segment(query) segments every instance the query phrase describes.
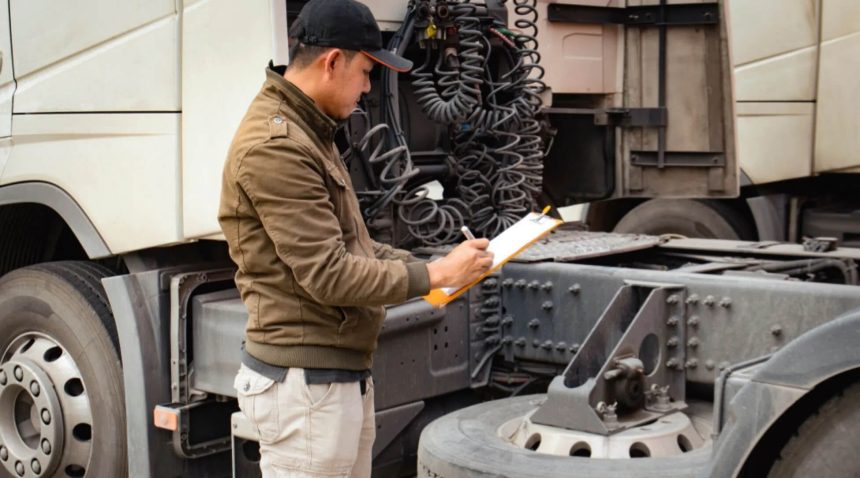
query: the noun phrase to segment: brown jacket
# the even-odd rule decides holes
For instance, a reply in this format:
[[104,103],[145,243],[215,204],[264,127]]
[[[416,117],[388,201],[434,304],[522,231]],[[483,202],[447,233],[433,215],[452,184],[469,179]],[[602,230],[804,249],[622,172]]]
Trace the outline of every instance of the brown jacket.
[[247,111],[232,142],[224,170],[219,221],[228,243],[230,255],[237,265],[236,283],[249,313],[245,348],[252,356],[271,364],[290,367],[360,370],[370,368],[384,314],[383,305],[401,302],[428,293],[429,281],[426,265],[402,251],[374,242],[367,232],[349,176],[332,141],[338,125],[316,107],[314,101],[282,77],[283,67],[269,67],[265,83]]

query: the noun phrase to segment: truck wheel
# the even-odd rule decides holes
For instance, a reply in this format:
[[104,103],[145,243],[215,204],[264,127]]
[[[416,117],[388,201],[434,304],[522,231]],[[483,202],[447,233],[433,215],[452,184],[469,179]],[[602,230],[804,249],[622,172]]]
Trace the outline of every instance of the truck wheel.
[[92,476],[121,477],[127,475],[127,458],[123,379],[112,315],[100,279],[110,274],[107,269],[89,262],[58,262],[38,265],[15,270],[0,278],[0,464],[11,477],[73,477]]
[[668,234],[672,233],[694,238],[715,238],[735,240],[754,239],[755,235],[751,226],[741,214],[725,204],[714,201],[703,201],[683,199],[652,199],[638,205],[627,213],[614,228],[614,232],[623,233],[636,233],[654,235]]
[[855,383],[836,396],[825,402],[817,412],[805,420],[782,450],[779,458],[774,464],[768,476],[782,478],[819,476],[824,477],[853,477],[860,476],[860,459],[857,454],[856,445],[860,437],[860,383]]
[[499,436],[500,426],[517,417],[523,416],[538,405],[545,395],[532,395],[483,403],[454,412],[435,420],[422,431],[418,451],[418,476],[424,478],[487,477],[502,477],[569,478],[573,477],[602,478],[609,476],[622,478],[627,477],[645,478],[650,477],[692,477],[704,467],[710,457],[711,447],[707,446],[672,458],[596,459],[574,456],[567,457],[544,454],[515,446]]

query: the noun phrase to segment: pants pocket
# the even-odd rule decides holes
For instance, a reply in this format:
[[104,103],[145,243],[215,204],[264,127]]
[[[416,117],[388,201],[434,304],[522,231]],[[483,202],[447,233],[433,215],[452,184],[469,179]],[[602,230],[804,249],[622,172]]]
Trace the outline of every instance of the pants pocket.
[[257,431],[262,440],[272,439],[277,430],[277,391],[276,382],[242,365],[234,381],[234,387],[237,392],[237,398],[240,409]]

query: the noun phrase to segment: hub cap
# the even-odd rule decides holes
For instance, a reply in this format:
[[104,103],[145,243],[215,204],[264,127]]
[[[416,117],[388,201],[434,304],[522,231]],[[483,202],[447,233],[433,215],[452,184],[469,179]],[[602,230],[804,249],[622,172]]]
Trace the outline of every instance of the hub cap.
[[42,334],[27,333],[15,339],[0,358],[0,464],[14,477],[38,477],[49,476],[56,471],[59,476],[84,476],[90,459],[93,418],[89,399],[78,367],[71,355],[54,340]]

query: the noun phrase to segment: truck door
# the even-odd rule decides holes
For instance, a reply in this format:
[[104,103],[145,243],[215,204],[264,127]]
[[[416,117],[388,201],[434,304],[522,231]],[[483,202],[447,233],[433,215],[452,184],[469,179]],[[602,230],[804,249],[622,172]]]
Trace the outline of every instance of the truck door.
[[9,10],[8,0],[0,0],[0,175],[1,177],[7,159],[9,155],[11,128],[12,99],[15,87],[12,64],[10,32]]
[[562,205],[613,197],[730,197],[739,194],[738,166],[736,155],[732,74],[727,30],[728,15],[725,1],[614,0],[599,2],[548,1],[545,5],[541,48],[549,44],[541,62],[549,69],[568,64],[567,74],[545,78],[552,93],[552,107],[548,109],[551,123],[559,133],[545,163],[544,187],[552,202]]

